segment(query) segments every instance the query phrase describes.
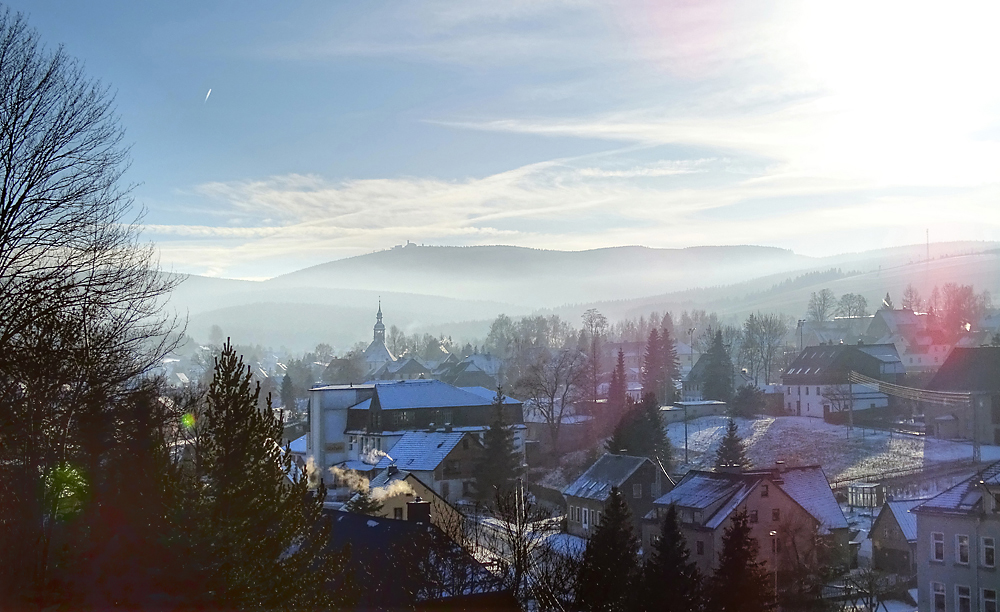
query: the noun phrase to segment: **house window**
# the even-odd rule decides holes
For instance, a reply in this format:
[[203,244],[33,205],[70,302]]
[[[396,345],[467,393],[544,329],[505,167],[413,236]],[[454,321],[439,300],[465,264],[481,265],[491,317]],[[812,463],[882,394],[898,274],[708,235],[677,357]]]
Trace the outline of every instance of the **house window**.
[[996,589],[983,589],[982,592],[983,612],[998,612],[998,598]]
[[597,513],[597,518],[595,524],[600,524],[602,519],[602,513],[603,512],[599,511]]
[[350,436],[349,441],[349,450],[354,450],[354,446],[357,440],[357,436]]
[[996,564],[996,550],[995,539],[992,537],[981,537],[981,543],[982,557],[981,562],[984,567],[994,568]]
[[805,395],[809,396],[809,387],[806,387],[805,390]]
[[704,542],[700,540],[696,541],[696,554],[699,555],[703,555],[704,553]]
[[772,553],[776,554],[781,552],[782,548],[780,538],[774,537],[772,540]]
[[633,484],[632,490],[633,494],[633,498],[638,499],[642,497],[642,484]]
[[773,509],[772,510],[772,521],[779,521],[780,519],[780,509],[776,508],[775,508]]
[[969,536],[960,534],[956,536],[956,563],[969,564]]
[[815,393],[817,396],[820,395],[820,387],[816,387]]
[[468,450],[469,446],[469,443],[468,438],[463,438],[462,441],[462,446],[463,450]]
[[938,561],[944,561],[944,534],[939,532],[933,532],[931,535],[932,544],[931,553],[931,560]]
[[402,520],[403,518],[403,508],[401,507],[397,507],[393,509],[393,518],[397,520]]
[[761,488],[761,497],[768,497],[769,493],[769,490],[768,485],[762,485]]
[[932,612],[946,612],[945,584],[937,582],[931,582],[932,604]]
[[582,512],[582,524],[586,527],[589,523],[589,509],[583,507]]
[[956,585],[957,612],[971,612],[971,588],[968,586]]
[[758,521],[758,511],[753,509],[750,513],[749,518],[749,522],[752,523],[757,523]]

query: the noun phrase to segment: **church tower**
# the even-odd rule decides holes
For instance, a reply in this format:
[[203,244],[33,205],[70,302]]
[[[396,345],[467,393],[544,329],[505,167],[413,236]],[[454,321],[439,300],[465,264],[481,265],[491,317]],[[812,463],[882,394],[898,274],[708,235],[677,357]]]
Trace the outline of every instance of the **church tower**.
[[373,329],[373,341],[385,344],[385,327],[382,321],[382,313],[379,299],[379,304],[377,314],[377,321]]

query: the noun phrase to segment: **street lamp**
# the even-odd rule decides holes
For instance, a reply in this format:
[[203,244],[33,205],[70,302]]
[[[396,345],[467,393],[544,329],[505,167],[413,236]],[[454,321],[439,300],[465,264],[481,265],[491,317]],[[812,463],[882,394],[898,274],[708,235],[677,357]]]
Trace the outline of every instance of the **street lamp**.
[[806,321],[800,319],[797,323],[799,334],[799,338],[800,342],[799,345],[800,353],[803,349],[803,331],[804,325]]
[[697,329],[692,327],[687,330],[689,335],[689,366],[693,368],[693,334]]
[[775,605],[777,608],[778,596],[778,575],[777,552],[777,546],[776,541],[777,531],[773,530],[769,532],[771,540],[772,556],[772,567],[774,574],[774,589]]

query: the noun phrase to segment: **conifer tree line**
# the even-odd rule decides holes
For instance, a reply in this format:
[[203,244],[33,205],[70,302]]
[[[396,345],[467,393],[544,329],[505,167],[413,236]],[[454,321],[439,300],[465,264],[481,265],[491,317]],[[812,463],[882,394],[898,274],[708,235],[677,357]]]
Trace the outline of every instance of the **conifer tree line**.
[[758,556],[757,545],[751,534],[748,517],[745,511],[734,514],[724,532],[714,572],[704,576],[691,556],[682,532],[676,509],[671,505],[664,514],[659,535],[643,562],[638,559],[639,542],[628,507],[620,491],[613,487],[601,519],[587,545],[579,571],[575,603],[579,609],[587,611],[606,611],[693,612],[723,610],[729,612],[765,612],[773,609],[774,599],[773,582]]

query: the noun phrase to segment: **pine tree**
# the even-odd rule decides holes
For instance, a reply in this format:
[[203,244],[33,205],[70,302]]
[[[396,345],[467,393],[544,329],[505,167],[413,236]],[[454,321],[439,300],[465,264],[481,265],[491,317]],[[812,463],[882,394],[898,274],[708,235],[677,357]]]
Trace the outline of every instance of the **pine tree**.
[[641,403],[637,405],[627,400],[627,411],[622,417],[605,446],[609,453],[648,457],[655,462],[659,461],[669,471],[672,459],[672,448],[665,434],[659,414],[659,405],[654,394],[649,393],[644,395]]
[[704,373],[703,397],[707,400],[714,400],[727,402],[731,399],[733,392],[732,374],[733,370],[732,363],[724,345],[721,331],[717,331],[712,344],[705,356],[708,360]]
[[513,438],[513,430],[507,422],[504,412],[505,398],[502,387],[498,387],[493,403],[494,420],[483,436],[483,457],[474,468],[474,486],[476,497],[485,503],[496,499],[498,495],[504,495],[512,489],[521,467],[520,457],[514,447]]
[[643,568],[643,608],[650,612],[696,612],[702,608],[702,577],[695,562],[690,561],[690,552],[681,533],[675,507],[671,505],[668,509],[663,522],[660,536],[653,545],[653,549]]
[[354,513],[372,516],[382,516],[383,504],[376,500],[371,494],[370,489],[366,487],[362,487],[344,506],[344,510]]
[[668,327],[664,326],[660,334],[662,349],[662,356],[664,388],[660,396],[662,400],[666,405],[675,401],[676,389],[674,385],[676,381],[680,380],[680,367],[676,347],[676,343]]
[[294,411],[296,407],[294,387],[290,376],[286,373],[282,379],[280,391],[280,395],[282,403],[282,407],[287,411]]
[[639,566],[638,559],[639,543],[633,531],[631,513],[620,491],[615,486],[606,502],[601,520],[587,544],[583,558],[578,579],[577,604],[582,610],[607,611],[630,610],[635,599],[634,591],[639,581]]
[[608,398],[608,408],[609,418],[614,422],[621,417],[625,409],[627,393],[627,379],[625,370],[623,349],[619,349],[616,364],[612,374],[611,381],[609,385]]
[[727,430],[723,438],[717,451],[715,466],[717,469],[737,467],[741,469],[749,468],[751,464],[745,453],[745,446],[742,439],[738,434],[737,427],[733,419],[729,418]]
[[767,612],[773,609],[773,583],[764,567],[763,563],[757,561],[758,545],[751,535],[746,510],[733,515],[730,526],[725,529],[717,568],[707,583],[707,609],[722,612]]
[[298,608],[327,608],[346,603],[328,590],[327,583],[336,579],[343,569],[344,559],[328,552],[331,524],[323,514],[324,487],[315,496],[309,492],[306,475],[295,473],[291,453],[281,450],[276,441],[281,439],[283,424],[274,414],[267,399],[267,410],[257,410],[259,386],[253,386],[252,375],[228,341],[217,359],[204,413],[198,427],[192,467],[184,481],[183,501],[178,522],[186,532],[180,539],[190,544],[190,567],[200,578],[199,592],[209,605],[227,609]]
[[641,380],[644,393],[662,394],[664,385],[664,364],[663,360],[664,354],[663,347],[658,330],[655,328],[650,331],[644,356],[641,374]]
[[633,444],[633,430],[635,429],[634,422],[637,417],[637,413],[636,406],[631,398],[627,396],[625,402],[620,418],[610,437],[605,443],[605,447],[607,451],[613,454],[630,454],[629,449]]

